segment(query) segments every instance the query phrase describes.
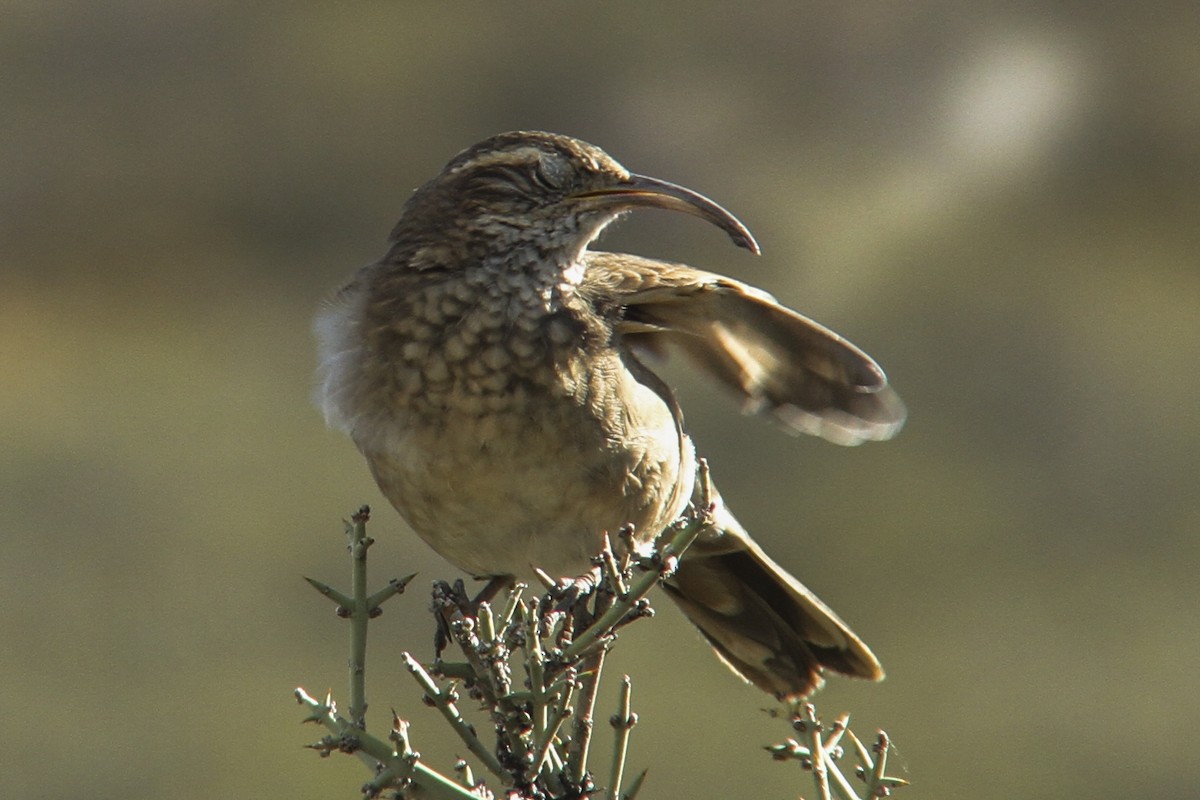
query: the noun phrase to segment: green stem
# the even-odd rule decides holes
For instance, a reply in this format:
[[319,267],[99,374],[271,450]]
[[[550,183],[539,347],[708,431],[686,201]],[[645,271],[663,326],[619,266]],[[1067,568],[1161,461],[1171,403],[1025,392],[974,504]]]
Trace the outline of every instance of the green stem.
[[403,592],[410,581],[417,576],[415,572],[403,578],[394,578],[389,581],[388,585],[366,598],[367,609],[370,614],[375,614],[377,609],[389,598]]
[[353,603],[352,598],[344,594],[325,583],[312,578],[305,577],[304,579],[314,588],[319,592],[337,604],[340,617],[344,616],[349,610]]
[[545,721],[543,730],[540,731],[534,745],[534,758],[530,774],[535,776],[541,771],[543,766],[551,756],[551,751],[560,730],[568,715],[570,704],[574,694],[574,684],[567,684],[561,690],[562,694],[554,705],[552,709],[548,709],[548,717]]
[[[539,742],[550,724],[548,702],[548,691],[545,678],[545,657],[540,634],[540,605],[537,599],[532,597],[525,620],[525,651],[530,693],[531,716]],[[536,751],[539,755],[533,767],[534,774],[540,769],[542,752],[539,746]]]
[[402,653],[402,659],[406,667],[417,681],[428,698],[439,710],[471,752],[478,758],[487,769],[507,784],[512,782],[512,778],[499,762],[495,755],[486,748],[476,734],[473,728],[463,717],[451,695],[441,689],[420,663],[408,653]]
[[823,746],[822,737],[822,727],[815,715],[815,708],[809,704],[804,706],[804,719],[809,737],[809,747],[811,754],[812,771],[818,795],[822,800],[831,800],[827,754]]
[[572,781],[578,784],[582,782],[587,772],[590,742],[594,727],[594,713],[598,692],[599,682],[607,651],[601,650],[592,656],[589,662],[583,665],[580,680],[582,687],[580,706],[575,716],[571,741],[567,752],[567,765]]
[[833,761],[828,762],[829,769],[828,773],[833,781],[834,787],[837,791],[838,797],[842,800],[861,800],[860,796],[858,795],[849,781]]
[[329,704],[320,703],[299,688],[294,691],[298,701],[309,708],[311,713],[307,720],[318,722],[340,739],[374,770],[377,764],[397,774],[409,774],[413,783],[421,787],[425,793],[420,796],[437,800],[478,800],[478,796],[440,773],[411,758],[412,754],[397,753],[391,744],[359,729],[345,718],[335,714]]
[[648,773],[648,769],[643,769],[631,783],[629,788],[624,794],[622,800],[635,800],[641,788]]
[[612,774],[609,790],[609,800],[621,800],[620,788],[623,780],[623,774],[628,752],[629,738],[633,727],[637,721],[637,716],[631,712],[631,680],[627,674],[622,681],[618,713],[612,717],[611,722],[616,732]]
[[349,715],[351,723],[357,728],[365,730],[366,699],[365,684],[367,634],[370,612],[367,591],[367,552],[373,540],[366,536],[366,523],[369,518],[369,509],[364,505],[352,518],[352,522],[346,527],[350,538],[349,548],[352,560],[352,573],[350,617],[351,625],[351,644],[349,666]]
[[617,599],[588,629],[583,632],[563,651],[562,660],[569,662],[578,657],[599,640],[609,634],[633,608],[673,567],[678,558],[697,537],[709,521],[706,513],[695,517],[679,528],[672,539],[661,551],[658,570],[647,568],[633,581],[627,594]]

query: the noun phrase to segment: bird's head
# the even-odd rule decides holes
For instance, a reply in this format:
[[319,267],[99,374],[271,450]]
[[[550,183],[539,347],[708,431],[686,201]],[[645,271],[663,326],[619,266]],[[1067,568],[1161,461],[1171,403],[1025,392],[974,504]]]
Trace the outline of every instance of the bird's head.
[[654,207],[686,212],[722,228],[736,244],[758,254],[758,246],[749,230],[733,215],[708,198],[670,182],[631,173],[601,149],[568,136],[539,132],[514,132],[496,135],[459,153],[441,172],[412,195],[391,237],[393,245],[404,249],[461,245],[476,253],[506,252],[519,247],[536,247],[538,257],[573,262],[602,229],[623,213],[639,208]]

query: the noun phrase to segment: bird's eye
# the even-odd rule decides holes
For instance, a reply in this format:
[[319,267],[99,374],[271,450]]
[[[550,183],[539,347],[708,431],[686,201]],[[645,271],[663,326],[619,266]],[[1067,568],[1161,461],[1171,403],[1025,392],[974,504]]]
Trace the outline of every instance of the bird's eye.
[[568,170],[566,165],[561,159],[544,154],[537,162],[533,171],[534,180],[543,188],[556,191],[564,189],[568,181]]

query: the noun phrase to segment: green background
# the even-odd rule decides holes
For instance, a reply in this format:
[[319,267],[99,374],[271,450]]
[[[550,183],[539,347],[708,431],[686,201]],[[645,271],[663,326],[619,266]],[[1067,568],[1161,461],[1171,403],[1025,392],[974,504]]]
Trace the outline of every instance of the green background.
[[[817,700],[828,717],[848,708],[859,731],[885,726],[900,748],[894,762],[922,797],[1184,797],[1200,784],[1195,745],[1200,647],[1197,356],[1200,334],[1200,20],[1192,3],[954,3],[166,3],[5,2],[0,10],[0,681],[0,796],[18,798],[354,797],[366,774],[353,759],[322,760],[299,747],[319,733],[299,726],[293,686],[345,695],[345,629],[300,575],[345,583],[340,519],[364,501],[375,505],[373,578],[420,570],[414,592],[394,602],[373,630],[369,692],[377,725],[391,706],[413,720],[416,748],[444,768],[458,750],[397,662],[402,649],[428,658],[427,581],[455,574],[414,538],[379,496],[351,444],[325,428],[309,399],[313,361],[309,322],[319,299],[360,265],[376,258],[406,195],[464,146],[507,128],[553,129],[598,143],[633,170],[688,184],[732,209],[756,232],[765,256],[755,260],[697,220],[646,211],[607,234],[603,246],[692,263],[755,283],[849,337],[880,359],[910,407],[910,424],[896,441],[849,450],[785,435],[673,366],[691,428],[731,505],[763,544],[844,615],[882,657],[890,677],[879,686],[836,680]],[[787,735],[759,694],[730,677],[668,603],[622,641],[611,671],[632,673],[638,712],[630,769],[652,766],[644,797],[790,797],[812,790],[794,765],[771,763],[760,747]]]

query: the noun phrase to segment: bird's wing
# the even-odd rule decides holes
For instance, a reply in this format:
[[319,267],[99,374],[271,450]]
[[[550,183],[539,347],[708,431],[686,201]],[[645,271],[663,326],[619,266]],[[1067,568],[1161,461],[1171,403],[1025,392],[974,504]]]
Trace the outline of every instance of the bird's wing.
[[814,435],[845,446],[890,438],[902,427],[906,409],[879,366],[865,353],[834,332],[779,304],[771,295],[741,282],[681,265],[621,254],[589,252],[581,291],[590,293],[597,302],[624,311],[618,328],[630,343],[660,350],[665,346],[683,349],[700,367],[743,396],[747,412],[768,412],[793,431]]

